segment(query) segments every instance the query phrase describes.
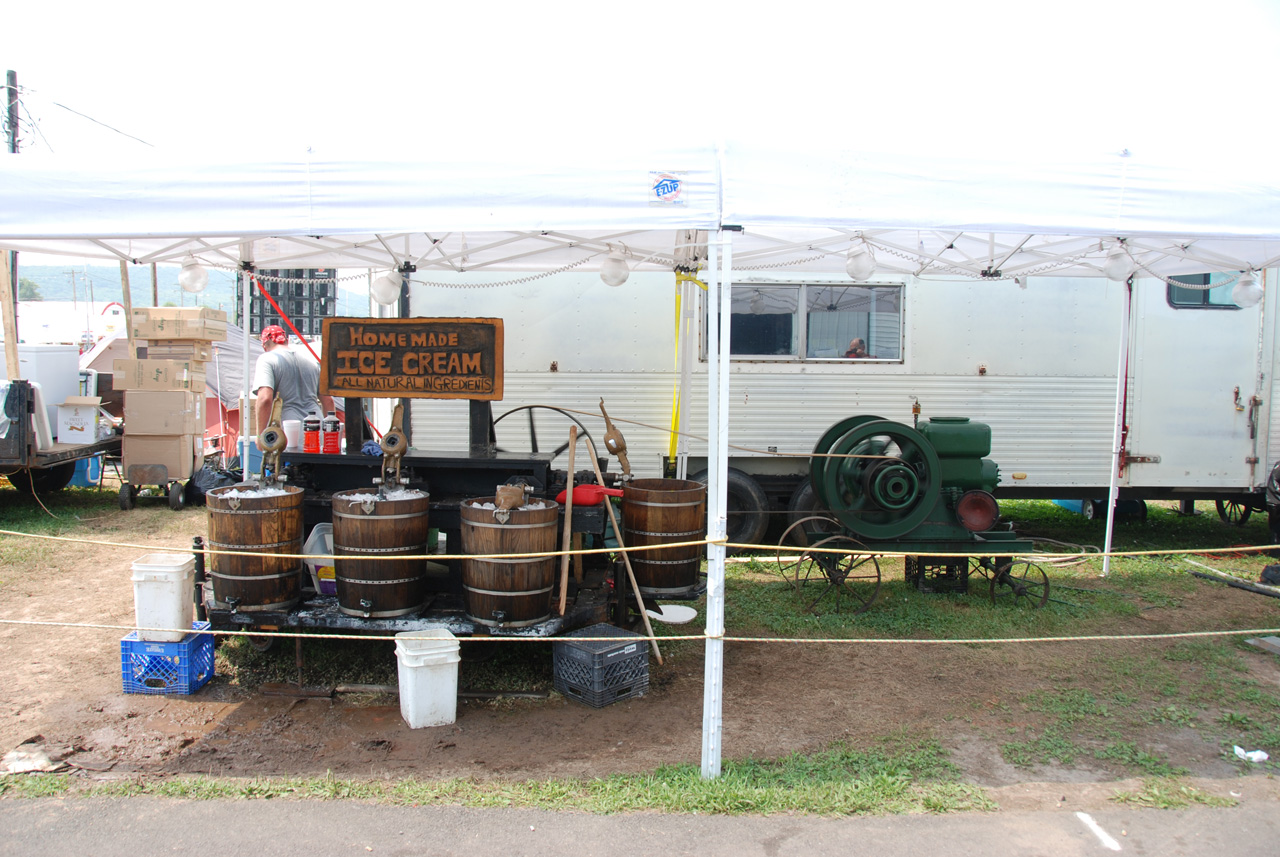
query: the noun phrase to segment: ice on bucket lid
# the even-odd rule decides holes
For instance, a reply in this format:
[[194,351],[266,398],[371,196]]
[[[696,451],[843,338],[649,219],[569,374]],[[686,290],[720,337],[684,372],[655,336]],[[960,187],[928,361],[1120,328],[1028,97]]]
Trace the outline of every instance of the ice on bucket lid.
[[[547,508],[547,504],[538,500],[536,500],[515,508],[517,510],[524,511],[539,510]],[[479,503],[470,502],[473,507],[485,510],[497,510],[496,504],[492,502]]]
[[260,488],[233,488],[218,495],[224,498],[256,498],[275,497],[285,495],[289,493],[284,487],[268,486]]
[[428,495],[426,493],[418,489],[399,487],[385,490],[385,498],[391,500],[419,499]]

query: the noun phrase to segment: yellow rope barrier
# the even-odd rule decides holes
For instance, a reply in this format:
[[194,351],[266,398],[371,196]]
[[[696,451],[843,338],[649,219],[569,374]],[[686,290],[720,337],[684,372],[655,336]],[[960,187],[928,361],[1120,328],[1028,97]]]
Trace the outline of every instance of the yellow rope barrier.
[[[781,546],[730,542],[723,540],[707,538],[642,546],[620,546],[558,551],[543,551],[530,553],[397,555],[390,557],[361,556],[362,561],[369,559],[418,559],[435,560],[506,558],[540,558],[549,556],[615,553],[635,553],[672,548],[717,544],[733,549],[758,551],[770,555],[753,559],[772,562]],[[1217,548],[1167,549],[1101,552],[1093,551],[1033,554],[1038,559],[1074,559],[1197,555],[1212,555],[1230,553],[1258,553],[1280,549],[1280,544],[1252,546],[1234,546]],[[878,558],[925,557],[1021,557],[1030,555],[986,549],[976,549],[966,552],[947,551],[943,552],[872,550],[853,550],[838,548],[788,548],[812,553],[874,556]],[[158,546],[133,543],[55,536],[0,529],[0,535],[4,535],[107,547],[131,548],[154,551]],[[336,559],[349,557],[323,554],[274,553],[212,549],[205,546],[199,552],[210,555],[256,556],[310,559]],[[735,558],[737,562],[748,561],[752,558]],[[192,549],[180,549],[179,552],[197,552]]]
[[[1280,634],[1280,628],[1241,629],[1153,633],[1126,635],[1084,635],[1014,638],[801,638],[743,637],[728,635],[691,634],[658,636],[635,635],[634,639],[666,641],[694,641],[712,638],[732,643],[771,644],[818,644],[894,646],[901,645],[997,645],[1039,643],[1121,642],[1233,636],[1254,636]],[[263,631],[229,631],[206,629],[185,629],[186,633],[230,637],[239,636],[372,641],[395,641],[395,635],[365,634],[341,634]],[[0,625],[74,628],[108,630],[176,631],[181,629],[153,628],[137,628],[131,625],[0,619]],[[514,642],[541,643],[563,641],[563,638],[526,636],[478,635],[464,638],[470,642]],[[592,641],[617,642],[617,637],[575,637],[573,642]]]

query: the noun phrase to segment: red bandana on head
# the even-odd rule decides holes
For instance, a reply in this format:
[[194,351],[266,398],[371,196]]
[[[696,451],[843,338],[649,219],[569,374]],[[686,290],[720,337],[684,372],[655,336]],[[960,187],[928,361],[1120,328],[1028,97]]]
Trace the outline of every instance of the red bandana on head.
[[280,344],[287,344],[288,338],[283,328],[277,325],[271,325],[264,328],[261,334],[261,341],[265,344],[269,342],[274,342]]

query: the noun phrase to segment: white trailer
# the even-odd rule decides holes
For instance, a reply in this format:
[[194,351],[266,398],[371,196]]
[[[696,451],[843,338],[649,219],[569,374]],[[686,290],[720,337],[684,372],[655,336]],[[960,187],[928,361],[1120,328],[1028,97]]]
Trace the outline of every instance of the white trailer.
[[[917,403],[923,416],[966,416],[992,426],[992,458],[1000,466],[1000,497],[1106,499],[1117,401],[1117,368],[1126,285],[1101,278],[1031,278],[1020,282],[898,277],[859,284],[839,275],[742,273],[734,276],[729,419],[731,505],[748,514],[738,518],[737,538],[748,542],[763,535],[768,512],[807,507],[802,484],[814,444],[831,423],[852,415],[870,414],[911,424]],[[1182,276],[1183,285],[1149,276],[1133,280],[1125,363],[1123,499],[1218,499],[1238,512],[1262,508],[1265,480],[1280,451],[1280,426],[1272,417],[1276,356],[1274,290],[1256,307],[1240,308],[1231,301],[1233,275]],[[410,315],[502,317],[506,325],[505,401],[494,404],[499,447],[525,451],[531,446],[528,414],[511,410],[538,404],[572,411],[599,438],[601,399],[625,433],[632,467],[643,478],[671,472],[673,408],[680,381],[676,334],[678,305],[691,309],[692,368],[684,401],[702,401],[706,397],[705,304],[696,285],[683,290],[695,300],[678,302],[675,277],[665,276],[667,300],[661,300],[663,275],[637,274],[621,288],[605,287],[598,276],[569,274],[547,283],[459,290],[428,287],[411,291]],[[467,430],[466,403],[414,400],[410,411],[413,442],[418,448],[446,447]],[[699,408],[690,410],[687,472],[697,475],[706,468],[706,426]],[[544,452],[568,439],[564,417],[534,409],[536,441]],[[852,338],[866,339],[871,359],[843,357]]]

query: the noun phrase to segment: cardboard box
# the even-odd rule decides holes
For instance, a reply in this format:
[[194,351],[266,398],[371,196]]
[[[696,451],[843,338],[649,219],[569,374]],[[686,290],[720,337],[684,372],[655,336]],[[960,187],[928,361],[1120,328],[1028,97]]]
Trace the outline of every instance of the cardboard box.
[[[159,465],[165,466],[168,480],[186,480],[195,472],[198,449],[202,455],[202,436],[190,434],[170,435],[132,435],[126,430],[123,445],[123,465],[125,477],[132,482],[135,478],[132,468],[154,468]],[[142,476],[143,481],[134,484],[159,484],[159,478]]]
[[174,391],[129,390],[125,394],[124,415],[126,432],[131,435],[155,435],[204,434],[205,393],[180,390]]
[[116,359],[113,363],[113,388],[128,390],[185,390],[203,392],[205,388],[205,377],[202,363],[187,361],[140,359]]
[[56,438],[59,443],[78,445],[93,443],[97,440],[97,431],[100,415],[101,398],[95,396],[71,396],[57,406],[57,419]]
[[201,307],[184,308],[164,307],[139,307],[132,310],[131,323],[134,339],[158,340],[189,339],[204,340],[226,340],[227,316],[224,311]]
[[213,347],[211,342],[197,339],[183,340],[167,339],[169,340],[152,340],[148,342],[146,358],[153,359],[191,361],[204,363],[213,360]]

